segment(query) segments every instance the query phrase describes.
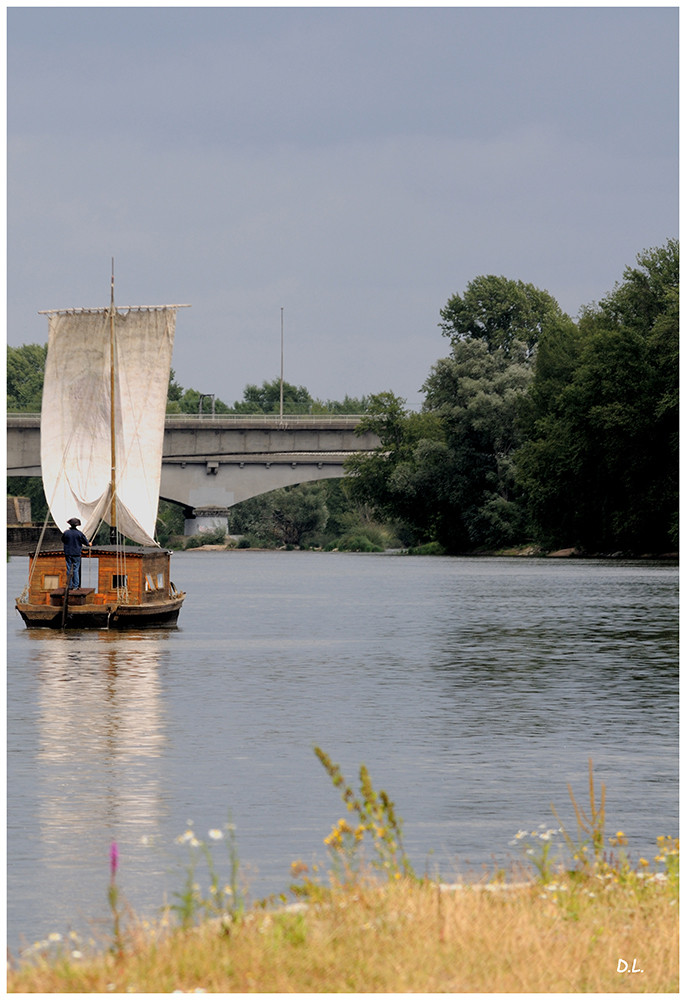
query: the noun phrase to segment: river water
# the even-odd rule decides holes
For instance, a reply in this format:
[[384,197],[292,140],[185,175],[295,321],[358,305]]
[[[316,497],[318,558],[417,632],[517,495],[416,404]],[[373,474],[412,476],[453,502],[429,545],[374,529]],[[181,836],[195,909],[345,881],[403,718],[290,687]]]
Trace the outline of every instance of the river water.
[[[242,871],[252,899],[287,890],[292,860],[326,859],[323,839],[346,810],[312,749],[321,746],[356,787],[360,763],[367,764],[375,787],[386,789],[402,819],[406,847],[415,870],[451,880],[518,857],[512,838],[519,829],[555,824],[550,805],[576,830],[567,783],[585,806],[589,759],[593,759],[596,783],[607,785],[607,831],[624,830],[634,859],[653,856],[657,834],[678,835],[678,761],[677,568],[657,563],[528,559],[405,557],[389,554],[191,551],[173,555],[173,578],[188,594],[177,631],[127,634],[26,631],[12,605],[26,578],[28,559],[13,557],[8,566],[8,941],[12,952],[54,931],[106,936],[110,843],[119,845],[118,889],[139,914],[152,915],[183,886],[187,854],[175,841],[189,828],[209,844],[208,831],[233,821]],[[221,842],[212,844],[221,878],[228,881],[229,856]]]

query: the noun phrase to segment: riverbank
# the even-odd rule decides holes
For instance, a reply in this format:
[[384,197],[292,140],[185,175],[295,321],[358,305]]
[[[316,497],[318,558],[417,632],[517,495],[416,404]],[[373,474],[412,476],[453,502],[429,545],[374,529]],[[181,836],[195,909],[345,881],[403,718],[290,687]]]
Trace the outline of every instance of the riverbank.
[[[496,557],[570,559],[604,559],[679,562],[679,552],[653,553],[645,553],[639,554],[622,552],[602,553],[587,553],[574,547],[570,547],[551,551],[547,551],[532,545],[526,545],[517,547],[495,550],[478,550],[457,554],[463,557],[472,558],[492,558]],[[184,549],[180,544],[179,550],[193,552],[240,551],[249,551],[257,552],[300,551],[292,547],[270,548],[251,546],[241,547],[234,541],[223,544],[212,543],[190,546]],[[407,549],[386,549],[387,554],[400,555],[448,555],[443,549],[433,543],[429,545]],[[303,551],[325,551],[316,549],[306,549]],[[339,551],[334,549],[327,551]]]
[[164,919],[153,929],[132,919],[108,953],[88,957],[72,945],[30,967],[9,970],[7,992],[78,993],[198,993],[321,993],[596,992],[678,992],[678,911],[676,887],[670,882],[615,875],[578,882],[566,878],[510,887],[496,884],[449,887],[404,878],[381,886],[358,882],[328,890],[316,901],[270,911],[257,907],[231,919],[208,921],[192,928],[172,930]]

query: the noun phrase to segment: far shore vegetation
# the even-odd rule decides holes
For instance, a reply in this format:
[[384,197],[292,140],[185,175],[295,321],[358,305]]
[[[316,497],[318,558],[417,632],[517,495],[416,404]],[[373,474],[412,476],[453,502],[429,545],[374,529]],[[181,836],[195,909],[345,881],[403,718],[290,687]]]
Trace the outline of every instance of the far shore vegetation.
[[[611,291],[570,318],[549,293],[523,281],[492,275],[477,276],[438,311],[446,350],[425,376],[421,412],[408,411],[404,400],[389,390],[336,401],[316,399],[305,386],[284,382],[282,404],[279,378],[245,387],[243,399],[231,405],[182,386],[171,372],[168,397],[168,413],[218,414],[295,413],[361,415],[359,431],[372,430],[381,441],[376,452],[358,453],[347,460],[345,479],[301,484],[244,501],[230,510],[227,539],[204,540],[206,544],[237,544],[243,547],[306,548],[371,551],[393,548],[434,553],[553,552],[564,548],[582,554],[662,555],[678,551],[679,243],[670,238],[662,246],[641,251]],[[34,344],[8,348],[8,411],[36,413],[40,409],[46,346]],[[157,526],[159,543],[173,547],[199,544],[184,537],[184,512],[179,505],[162,502]],[[42,523],[47,509],[39,479],[9,478],[7,494],[31,498],[34,523]]]
[[327,862],[292,861],[289,890],[276,898],[250,902],[242,884],[235,829],[230,822],[202,836],[188,828],[176,841],[187,853],[186,878],[157,920],[142,920],[130,911],[119,889],[120,870],[127,864],[114,843],[103,867],[103,890],[111,915],[110,932],[96,940],[57,930],[8,959],[8,993],[327,993],[538,993],[657,993],[678,991],[678,840],[659,834],[653,857],[632,857],[629,838],[623,830],[609,836],[605,829],[605,788],[596,789],[590,761],[588,803],[582,805],[571,788],[572,821],[567,823],[553,806],[550,825],[512,831],[513,870],[496,870],[450,883],[415,871],[403,845],[402,823],[386,791],[377,791],[365,766],[360,767],[359,788],[352,786],[322,749],[314,750],[342,798],[346,812],[323,840],[329,854]]

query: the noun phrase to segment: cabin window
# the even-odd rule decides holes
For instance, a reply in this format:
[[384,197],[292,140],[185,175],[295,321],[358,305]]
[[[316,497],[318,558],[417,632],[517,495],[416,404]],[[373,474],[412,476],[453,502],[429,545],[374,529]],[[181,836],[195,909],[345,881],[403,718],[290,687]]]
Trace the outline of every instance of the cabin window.
[[128,575],[112,575],[112,590],[123,589],[128,589]]
[[48,591],[57,589],[60,585],[59,575],[53,575],[45,574],[43,577],[43,589]]
[[164,589],[164,574],[159,572],[156,576],[150,573],[145,575],[145,588],[146,592],[162,590]]
[[165,582],[164,579],[164,574],[162,573],[158,573],[157,578],[157,589],[164,589]]

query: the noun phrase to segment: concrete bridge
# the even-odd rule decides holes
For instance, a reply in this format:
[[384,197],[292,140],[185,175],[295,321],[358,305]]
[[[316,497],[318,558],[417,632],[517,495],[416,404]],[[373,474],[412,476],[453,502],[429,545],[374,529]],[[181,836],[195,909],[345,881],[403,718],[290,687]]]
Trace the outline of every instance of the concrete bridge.
[[[380,440],[372,433],[354,434],[362,417],[353,415],[269,415],[171,415],[166,417],[160,492],[161,498],[183,505],[186,518],[186,535],[227,525],[228,508],[244,500],[282,487],[345,475],[343,463],[351,454],[377,448]],[[36,414],[7,414],[7,475],[12,476],[40,476],[40,416]]]

